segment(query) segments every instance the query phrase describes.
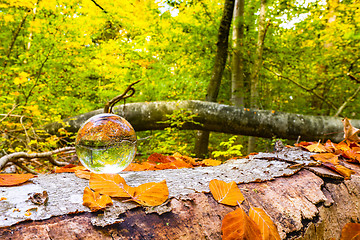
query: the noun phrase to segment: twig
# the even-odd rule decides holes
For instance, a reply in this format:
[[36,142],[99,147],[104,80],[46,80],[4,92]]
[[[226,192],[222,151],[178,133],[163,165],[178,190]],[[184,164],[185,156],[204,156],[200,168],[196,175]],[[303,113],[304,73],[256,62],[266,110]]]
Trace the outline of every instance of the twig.
[[31,173],[35,175],[37,175],[39,174],[35,171],[22,164],[21,162],[17,160],[13,160],[12,162],[17,166],[26,171],[27,172]]
[[[129,98],[130,97],[134,95],[135,91],[134,87],[133,89],[133,85],[134,85],[141,81],[142,80],[138,80],[138,81],[131,83],[124,92],[124,93],[112,99],[108,102],[105,105],[104,109],[104,113],[112,113],[112,109],[116,103],[123,99]],[[127,95],[128,91],[129,93],[131,90],[131,93]]]
[[[18,105],[17,104],[13,104],[13,106],[11,110],[6,114],[4,116],[0,121],[1,122],[11,115],[11,111],[12,113]],[[4,115],[2,114],[0,114],[0,115]]]
[[[66,147],[62,148],[51,151],[39,153],[31,153],[31,154],[24,152],[18,152],[9,154],[4,156],[0,158],[0,170],[4,167],[6,163],[10,161],[15,163],[16,160],[20,158],[49,158],[53,155],[61,152],[73,150],[75,148],[73,147]],[[56,160],[53,161],[51,160],[49,161],[55,165],[57,164],[61,165],[65,163],[61,162],[57,162]]]
[[98,7],[105,13],[107,13],[107,11],[100,5],[94,0],[90,0]]
[[306,91],[311,93],[318,98],[333,108],[333,109],[338,110],[338,108],[332,103],[328,101],[324,98],[318,94],[312,89],[306,87],[297,82],[292,79],[282,75],[278,73],[267,68],[266,69],[271,72],[277,76],[288,80]]
[[[357,94],[358,94],[360,90],[360,85],[353,94],[343,103],[337,111],[335,115],[333,116],[338,117],[343,110],[350,101],[355,98]],[[360,81],[356,78],[350,74],[348,73],[347,75],[353,80],[354,80],[358,83],[360,83]]]

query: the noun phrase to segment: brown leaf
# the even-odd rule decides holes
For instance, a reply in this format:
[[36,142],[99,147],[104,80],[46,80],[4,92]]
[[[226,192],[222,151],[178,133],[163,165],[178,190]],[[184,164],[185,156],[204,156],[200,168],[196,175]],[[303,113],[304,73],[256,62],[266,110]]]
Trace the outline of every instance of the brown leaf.
[[343,228],[341,233],[341,237],[340,240],[359,240],[360,238],[360,224],[358,223],[347,223]]
[[332,163],[328,162],[324,162],[323,165],[332,170],[335,171],[341,175],[346,179],[350,179],[352,174],[356,173],[353,170],[349,169],[344,166],[340,165],[339,164],[335,165]]
[[131,187],[127,185],[124,179],[118,174],[99,174],[91,173],[90,176],[89,185],[91,189],[102,194],[105,194],[112,197],[132,197],[134,194],[134,188]]
[[250,207],[249,214],[249,216],[259,227],[262,237],[263,240],[279,240],[281,239],[279,234],[275,225],[271,219],[262,208]]
[[209,186],[211,192],[216,201],[220,203],[232,206],[236,206],[238,203],[242,203],[244,200],[244,198],[242,194],[235,181],[230,182],[232,183],[227,183],[223,181],[215,179],[214,179],[210,181]]
[[83,166],[76,165],[70,164],[67,165],[62,167],[56,167],[54,171],[56,173],[75,172],[77,170],[85,170],[87,169]]
[[93,192],[92,190],[87,187],[86,186],[84,190],[83,201],[83,205],[89,207],[92,212],[94,212],[105,208],[106,206],[111,205],[113,204],[111,198],[107,195],[101,195],[97,192]]
[[224,218],[222,222],[222,228],[221,226],[222,234],[222,240],[262,240],[261,232],[258,225],[248,216],[246,214],[242,208],[239,208],[227,214]]
[[0,186],[4,186],[6,187],[18,185],[23,183],[36,176],[32,174],[0,174]]
[[358,134],[360,131],[360,129],[353,127],[350,122],[348,118],[344,118],[342,121],[344,126],[344,136],[345,140],[347,140],[351,142],[359,142],[360,140]]
[[164,180],[158,183],[152,182],[151,182],[139,185],[139,186],[135,188],[135,192],[132,198],[132,200],[133,200],[138,203],[145,206],[156,206],[160,205],[165,202],[168,198],[169,194],[168,188],[166,182],[166,180]]
[[193,166],[196,164],[195,160],[192,158],[188,156],[182,155],[179,153],[177,152],[173,154],[173,157],[178,160],[181,160]]
[[48,195],[47,191],[43,191],[42,193],[33,193],[28,199],[33,203],[39,205],[45,205],[47,203],[48,199]]

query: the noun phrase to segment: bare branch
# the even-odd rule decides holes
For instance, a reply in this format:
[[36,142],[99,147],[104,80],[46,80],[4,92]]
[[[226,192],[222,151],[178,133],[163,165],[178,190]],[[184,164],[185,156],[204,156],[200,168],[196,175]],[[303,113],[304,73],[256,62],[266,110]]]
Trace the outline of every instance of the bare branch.
[[[343,103],[337,111],[335,115],[333,116],[338,117],[343,110],[349,102],[353,100],[360,91],[360,85],[351,96]],[[360,83],[360,81],[355,77],[348,73],[347,75],[353,80],[354,80],[359,83]]]
[[[18,152],[12,153],[4,156],[0,158],[0,169],[2,169],[8,161],[9,163],[10,161],[15,163],[19,158],[49,158],[49,160],[52,156],[61,152],[67,151],[74,150],[74,147],[66,147],[62,148],[51,151],[39,153],[34,153]],[[51,160],[49,161],[55,165],[60,166],[67,165],[63,162],[59,162],[55,160]]]

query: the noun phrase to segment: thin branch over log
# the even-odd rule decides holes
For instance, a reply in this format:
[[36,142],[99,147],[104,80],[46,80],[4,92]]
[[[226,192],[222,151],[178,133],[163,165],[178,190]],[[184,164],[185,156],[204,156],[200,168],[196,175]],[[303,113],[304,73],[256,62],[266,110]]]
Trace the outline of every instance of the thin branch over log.
[[[354,99],[360,91],[360,84],[359,86],[351,96],[343,103],[337,111],[335,115],[333,116],[337,117],[339,116],[348,103]],[[354,80],[358,83],[360,83],[360,80],[359,80],[350,74],[346,74],[353,80]]]

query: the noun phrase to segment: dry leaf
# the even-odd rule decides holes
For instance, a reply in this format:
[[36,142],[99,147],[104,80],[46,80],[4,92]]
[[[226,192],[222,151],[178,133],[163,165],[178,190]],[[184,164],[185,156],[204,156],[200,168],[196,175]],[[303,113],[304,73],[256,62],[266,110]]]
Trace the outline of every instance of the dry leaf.
[[360,140],[360,136],[359,138],[358,134],[360,131],[360,129],[353,127],[350,122],[348,118],[344,118],[342,121],[344,126],[344,136],[345,140],[347,140],[353,142],[359,142]]
[[133,200],[138,203],[145,206],[156,206],[160,205],[165,202],[168,198],[169,194],[168,188],[166,182],[166,180],[164,180],[158,183],[152,182],[151,182],[140,185],[139,186],[135,188],[135,192],[132,198],[132,200]]
[[82,170],[80,169],[75,171],[75,175],[80,178],[89,180],[90,178],[90,173],[91,175],[90,171],[86,170]]
[[344,177],[346,179],[350,179],[352,174],[356,173],[353,170],[349,169],[344,166],[340,165],[339,164],[335,165],[329,162],[324,162],[323,165],[332,170],[338,173]]
[[222,240],[262,240],[261,232],[258,225],[248,216],[246,214],[242,208],[239,208],[227,214],[224,218],[222,222],[222,228],[221,226],[222,234]]
[[223,181],[215,179],[214,179],[210,181],[209,186],[211,192],[216,201],[220,203],[232,206],[236,206],[238,203],[242,203],[244,200],[244,198],[242,194],[235,181],[230,182],[232,183],[227,183]]
[[316,143],[305,147],[308,151],[313,152],[317,152],[321,153],[328,152],[328,151],[325,147],[325,146],[320,143]]
[[23,183],[36,176],[32,174],[0,174],[0,187],[7,186],[5,187],[18,185]]
[[39,205],[45,205],[47,203],[48,199],[48,195],[47,191],[43,191],[42,193],[33,193],[28,199],[33,203]]
[[84,190],[83,201],[83,205],[89,207],[92,212],[94,212],[105,208],[106,206],[111,205],[113,204],[111,198],[107,195],[101,195],[97,192],[93,192],[92,190],[87,187],[86,186]]
[[202,164],[206,166],[217,166],[222,164],[222,161],[211,159],[203,159],[205,160],[201,161],[201,165]]
[[188,156],[182,155],[179,153],[177,152],[173,154],[173,157],[175,157],[175,159],[184,161],[185,162],[193,166],[194,165],[196,164],[195,160],[192,158]]
[[69,164],[65,166],[58,168],[60,167],[55,167],[55,168],[54,172],[57,173],[74,172],[77,170],[85,170],[87,169],[83,166],[76,165],[70,164]]
[[338,156],[332,153],[323,153],[319,154],[315,154],[310,157],[318,161],[320,161],[324,163],[324,162],[328,162],[333,164],[335,165],[339,164],[339,161]]
[[131,187],[127,185],[124,179],[118,174],[99,174],[91,173],[90,176],[89,185],[91,189],[102,194],[105,194],[112,197],[132,197],[134,194],[134,188]]
[[341,234],[341,239],[339,240],[359,240],[360,238],[360,224],[358,223],[347,223],[343,228]]
[[281,239],[275,225],[271,219],[262,208],[250,207],[249,214],[249,216],[259,227],[262,237],[263,240],[279,240]]

